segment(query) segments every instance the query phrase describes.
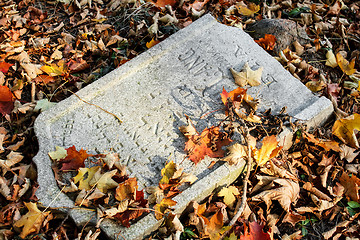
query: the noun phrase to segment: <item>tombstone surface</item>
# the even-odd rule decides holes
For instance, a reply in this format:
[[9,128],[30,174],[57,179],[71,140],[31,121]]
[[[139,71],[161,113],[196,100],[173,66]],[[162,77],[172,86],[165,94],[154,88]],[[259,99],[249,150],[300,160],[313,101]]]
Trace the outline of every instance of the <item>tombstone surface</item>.
[[[288,113],[296,119],[305,120],[310,126],[315,126],[327,119],[333,109],[330,101],[323,97],[319,98],[313,95],[300,81],[296,79],[273,58],[254,42],[250,36],[240,29],[219,24],[211,15],[205,15],[188,27],[176,33],[157,45],[81,90],[77,93],[80,98],[118,116],[123,122],[122,124],[113,116],[92,105],[86,104],[75,96],[70,97],[43,113],[36,119],[35,128],[39,143],[39,151],[33,160],[37,164],[39,189],[36,194],[44,206],[71,209],[70,214],[77,224],[85,224],[93,213],[86,209],[73,208],[74,204],[65,194],[61,193],[54,178],[48,153],[55,150],[55,146],[69,147],[75,145],[77,149],[84,148],[90,153],[118,152],[123,163],[132,177],[137,177],[140,189],[147,186],[157,185],[161,177],[160,171],[169,159],[182,164],[186,171],[197,175],[200,179],[174,199],[177,203],[175,212],[180,213],[191,200],[201,200],[211,193],[216,187],[233,182],[241,172],[243,165],[231,166],[219,163],[210,170],[206,168],[213,159],[206,158],[195,167],[187,158],[184,151],[185,137],[179,132],[178,127],[186,123],[185,113],[191,118],[199,131],[218,123],[224,117],[223,110],[208,115],[203,119],[199,119],[210,112],[223,108],[220,96],[223,86],[229,92],[237,87],[228,68],[240,71],[247,61],[252,70],[264,66],[261,86],[249,88],[248,94],[261,99],[259,111],[271,108],[273,113],[277,113],[286,105]],[[141,238],[159,225],[151,213],[126,230],[110,220],[105,220],[102,224],[102,228],[108,236],[114,239],[121,235],[128,240]]]

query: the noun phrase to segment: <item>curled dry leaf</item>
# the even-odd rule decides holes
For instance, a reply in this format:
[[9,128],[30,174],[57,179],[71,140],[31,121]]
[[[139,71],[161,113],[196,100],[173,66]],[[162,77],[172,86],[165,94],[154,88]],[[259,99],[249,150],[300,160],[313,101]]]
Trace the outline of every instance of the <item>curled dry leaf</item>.
[[20,235],[21,238],[25,238],[27,236],[32,233],[38,233],[45,219],[50,213],[49,211],[45,212],[40,211],[37,207],[36,203],[28,202],[29,203],[24,202],[25,206],[28,208],[29,212],[22,216],[19,220],[15,222],[14,226],[19,227],[23,227],[22,231]]
[[0,158],[0,167],[2,167],[4,171],[8,170],[9,168],[17,163],[19,163],[23,158],[23,157],[20,152],[15,152],[11,151],[7,156],[7,160],[1,160]]
[[242,71],[238,72],[237,72],[231,68],[230,69],[235,81],[235,83],[241,87],[243,87],[247,85],[254,86],[259,86],[261,83],[261,79],[263,68],[264,67],[261,67],[256,70],[252,70],[249,66],[247,62],[246,62],[244,66]]
[[326,59],[327,57],[325,65],[334,68],[337,66],[338,66],[338,64],[335,56],[332,50],[328,50],[326,54]]

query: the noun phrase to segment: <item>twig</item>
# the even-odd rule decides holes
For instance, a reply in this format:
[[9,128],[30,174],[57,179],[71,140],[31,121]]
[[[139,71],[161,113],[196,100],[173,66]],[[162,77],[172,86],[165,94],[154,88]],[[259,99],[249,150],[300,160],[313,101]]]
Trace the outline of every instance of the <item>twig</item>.
[[248,183],[250,175],[251,168],[252,162],[251,152],[250,139],[250,135],[249,130],[245,122],[243,121],[244,126],[246,133],[246,137],[248,149],[247,166],[247,170],[245,178],[243,181],[243,191],[241,204],[239,207],[237,212],[230,222],[229,225],[229,226],[233,226],[236,222],[243,212],[245,208],[247,199],[246,195],[247,193]]
[[77,98],[85,103],[96,107],[109,114],[115,117],[120,123],[121,125],[122,121],[116,114],[115,116],[115,114],[108,111],[99,106],[89,102],[81,98],[75,93],[70,90],[67,90],[76,96]]

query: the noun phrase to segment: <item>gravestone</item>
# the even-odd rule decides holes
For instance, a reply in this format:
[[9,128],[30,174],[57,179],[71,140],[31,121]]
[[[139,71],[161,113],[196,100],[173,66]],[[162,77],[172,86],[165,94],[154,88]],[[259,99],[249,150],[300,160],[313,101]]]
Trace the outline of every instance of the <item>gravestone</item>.
[[[216,124],[224,118],[223,111],[207,114],[215,110],[224,108],[220,97],[223,87],[228,91],[237,88],[229,70],[230,66],[239,72],[247,61],[252,69],[264,67],[261,86],[249,88],[248,93],[261,99],[260,111],[271,108],[273,113],[277,113],[286,105],[289,115],[306,122],[311,126],[315,126],[323,122],[332,113],[332,103],[324,97],[319,98],[315,96],[299,81],[290,74],[273,58],[254,42],[250,36],[240,29],[219,24],[211,15],[205,15],[185,29],[181,30],[137,57],[78,92],[78,97],[94,105],[85,103],[73,95],[40,115],[36,120],[35,129],[39,144],[39,151],[33,160],[37,164],[39,189],[36,194],[43,205],[57,208],[70,209],[70,214],[77,224],[84,224],[91,218],[92,212],[86,209],[73,208],[74,204],[66,195],[60,192],[53,175],[48,152],[55,150],[55,146],[69,147],[75,145],[77,149],[84,148],[90,153],[118,152],[123,163],[133,177],[137,177],[140,189],[147,186],[157,185],[161,176],[160,172],[166,161],[171,160],[181,164],[185,170],[198,176],[199,180],[173,199],[178,202],[174,211],[179,214],[191,200],[201,200],[211,193],[216,187],[230,183],[236,179],[244,165],[234,166],[219,163],[211,169],[206,168],[211,161],[208,157],[195,167],[187,158],[184,151],[185,137],[179,132],[178,127],[186,123],[185,113],[196,123],[197,130],[201,131],[206,127]],[[145,234],[156,228],[159,223],[151,213],[126,230],[110,220],[105,220],[101,226],[105,233],[113,239],[122,236],[128,240],[141,238]],[[122,124],[112,115],[94,106],[98,106],[116,115],[122,120]]]

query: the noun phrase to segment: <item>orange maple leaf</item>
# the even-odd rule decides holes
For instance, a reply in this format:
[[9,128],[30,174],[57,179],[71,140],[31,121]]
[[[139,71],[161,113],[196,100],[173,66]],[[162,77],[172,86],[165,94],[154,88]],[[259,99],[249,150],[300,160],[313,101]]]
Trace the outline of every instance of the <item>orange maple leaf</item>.
[[227,92],[223,86],[223,92],[219,95],[221,95],[221,99],[225,106],[227,106],[228,100],[229,97],[232,102],[241,102],[246,94],[247,90],[248,89],[246,89],[239,87],[230,92]]
[[63,159],[58,162],[62,163],[62,166],[60,170],[77,170],[81,167],[85,167],[84,161],[89,157],[93,155],[91,155],[87,154],[86,150],[81,149],[80,151],[77,151],[75,146],[73,146],[66,149],[67,150],[67,154],[66,158]]
[[228,145],[232,140],[228,137],[226,133],[220,131],[220,127],[213,127],[209,128],[205,128],[201,134],[196,134],[188,136],[188,140],[185,146],[185,151],[187,151],[189,159],[196,164],[198,163],[207,156],[214,158],[224,157],[225,152],[221,147]]
[[278,147],[278,142],[275,135],[270,135],[272,136],[267,136],[263,139],[262,144],[263,144],[261,148],[261,149],[252,148],[255,156],[254,157],[259,166],[262,166],[272,158],[277,156],[277,155],[282,148],[283,147]]
[[5,74],[7,73],[10,67],[14,65],[15,64],[11,64],[6,62],[0,62],[0,71],[4,73]]
[[271,50],[273,50],[276,44],[276,37],[273,35],[269,34],[265,34],[264,38],[260,38],[260,39],[254,41],[257,43],[264,49],[268,51]]
[[14,107],[14,98],[12,93],[8,87],[6,86],[0,86],[0,113],[4,116],[8,114],[10,114]]

